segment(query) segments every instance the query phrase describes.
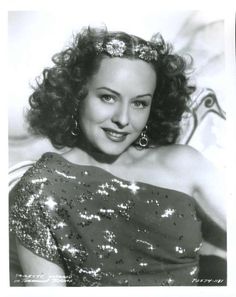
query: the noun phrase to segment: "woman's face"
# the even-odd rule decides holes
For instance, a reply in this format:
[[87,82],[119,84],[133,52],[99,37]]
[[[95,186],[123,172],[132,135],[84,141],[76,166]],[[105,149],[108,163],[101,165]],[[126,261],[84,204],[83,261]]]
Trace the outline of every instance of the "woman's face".
[[139,136],[145,126],[149,116],[153,96],[156,86],[156,74],[151,65],[144,61],[140,60],[132,60],[125,58],[107,58],[102,60],[98,71],[90,79],[88,83],[88,93],[83,101],[79,110],[80,129],[88,142],[94,147],[105,154],[114,155],[118,155],[125,151]]

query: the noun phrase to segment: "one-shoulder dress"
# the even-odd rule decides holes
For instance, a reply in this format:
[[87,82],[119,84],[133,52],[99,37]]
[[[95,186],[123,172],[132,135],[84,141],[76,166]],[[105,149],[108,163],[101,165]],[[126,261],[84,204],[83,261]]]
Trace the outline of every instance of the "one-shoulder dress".
[[196,285],[199,268],[199,252],[202,240],[201,223],[196,215],[194,199],[185,193],[160,187],[137,181],[129,181],[119,178],[100,168],[93,166],[73,164],[57,153],[46,153],[27,171],[11,192],[10,221],[10,231],[14,233],[22,245],[37,255],[62,267],[65,272],[65,281],[67,286],[187,286]]

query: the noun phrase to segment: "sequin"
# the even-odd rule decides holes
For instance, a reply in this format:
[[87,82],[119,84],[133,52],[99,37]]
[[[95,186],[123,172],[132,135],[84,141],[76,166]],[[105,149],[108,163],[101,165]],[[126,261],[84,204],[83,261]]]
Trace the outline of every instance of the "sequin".
[[75,253],[79,253],[79,250],[70,246],[69,244],[62,246],[61,250],[63,251],[67,250],[73,257],[77,254]]
[[54,201],[53,197],[49,197],[51,196],[47,197],[46,202],[44,202],[45,206],[46,204],[47,206],[50,210],[53,210],[57,204],[58,203]]
[[118,204],[117,205],[118,210],[119,214],[126,218],[126,220],[129,220],[131,216],[131,210],[134,206],[134,204],[133,200],[128,200],[127,202]]
[[32,167],[26,173],[12,191],[11,195],[10,230],[14,232],[24,246],[40,256],[62,267],[68,274],[66,281],[66,286],[133,286],[148,285],[152,286],[193,285],[192,280],[198,276],[198,254],[201,247],[201,234],[200,225],[195,213],[195,208],[192,198],[182,193],[135,181],[127,181],[114,176],[102,169],[92,166],[84,166],[71,164],[61,156],[55,153],[47,153]]
[[115,178],[111,180],[113,181],[111,182],[114,182],[120,185],[121,188],[126,188],[130,189],[133,194],[136,194],[137,192],[140,188],[135,182],[131,182],[130,184],[125,183],[122,181]]
[[71,179],[76,179],[76,176],[71,176],[57,170],[55,170],[56,173],[66,178]]
[[176,246],[175,248],[176,252],[181,253],[179,254],[183,254],[185,251],[185,249],[179,246]]
[[199,246],[194,249],[194,252],[199,252],[202,246],[202,243],[200,243]]
[[169,286],[172,286],[174,283],[175,282],[173,278],[169,277],[166,281]]
[[53,229],[57,229],[64,228],[66,225],[67,227],[67,224],[63,222],[60,222],[53,226]]
[[148,230],[144,228],[145,229],[141,228],[137,228],[137,232],[149,233],[149,231]]
[[91,214],[90,215],[85,211],[84,213],[80,212],[79,213],[80,217],[86,220],[93,221],[91,220],[96,220],[100,221],[101,220],[100,216]]
[[27,207],[30,207],[33,203],[36,197],[33,195],[32,194],[29,198],[28,202],[26,204]]
[[155,249],[153,245],[150,243],[146,241],[138,239],[136,239],[136,240],[137,243],[141,243],[147,246],[147,249],[152,250],[154,250]]
[[97,192],[98,194],[103,195],[109,195],[109,194],[106,190],[102,190],[98,189]]
[[147,204],[154,204],[158,206],[160,206],[159,201],[154,199],[149,199],[145,202],[147,202]]
[[171,216],[175,213],[175,209],[167,209],[163,212],[165,213],[160,216],[163,218],[167,218]]
[[107,209],[101,208],[98,212],[100,216],[105,218],[110,219],[113,217],[117,217],[117,214],[116,214],[114,209]]
[[128,187],[134,195],[135,193],[136,195],[137,191],[141,188],[138,186],[137,186],[135,182],[132,182]]
[[33,184],[46,182],[47,180],[47,178],[41,178],[39,179],[33,179],[32,182]]
[[116,237],[114,233],[108,230],[106,230],[105,229],[104,234],[105,232],[104,237],[109,243],[116,244],[116,240],[115,239]]
[[139,266],[145,267],[149,264],[145,262],[142,262],[138,264],[141,265]]
[[[78,271],[79,274],[91,276],[94,280],[98,281],[101,280],[102,277],[101,272],[101,268],[91,269],[93,268],[80,268]],[[93,286],[95,283],[96,282],[93,282]],[[89,282],[88,278],[87,281]],[[85,281],[85,278],[84,279]]]
[[118,253],[118,252],[117,248],[114,247],[110,245],[98,245],[98,248],[104,251],[107,251],[108,253],[115,252],[113,253]]
[[87,176],[89,174],[87,170],[83,170],[82,172],[81,170],[81,175],[83,176]]

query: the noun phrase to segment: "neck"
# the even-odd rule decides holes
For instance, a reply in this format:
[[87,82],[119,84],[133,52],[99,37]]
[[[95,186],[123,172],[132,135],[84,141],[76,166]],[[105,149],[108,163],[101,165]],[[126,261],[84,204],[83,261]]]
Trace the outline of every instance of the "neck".
[[120,157],[120,155],[109,155],[104,153],[100,151],[85,140],[83,139],[84,140],[80,140],[80,142],[78,148],[79,149],[81,150],[85,158],[87,157],[87,162],[91,163],[91,165],[96,164],[104,165],[108,164],[112,164],[116,162]]

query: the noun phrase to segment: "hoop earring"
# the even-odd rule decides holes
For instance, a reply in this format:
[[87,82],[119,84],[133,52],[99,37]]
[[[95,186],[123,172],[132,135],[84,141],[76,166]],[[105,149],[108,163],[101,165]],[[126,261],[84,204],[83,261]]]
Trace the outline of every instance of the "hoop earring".
[[78,123],[76,119],[74,119],[73,115],[72,118],[74,122],[74,127],[71,131],[71,134],[74,136],[78,136],[80,132]]
[[146,133],[148,127],[146,126],[148,125],[146,125],[144,130],[142,132],[138,141],[139,146],[143,148],[147,147],[149,142],[149,138]]

